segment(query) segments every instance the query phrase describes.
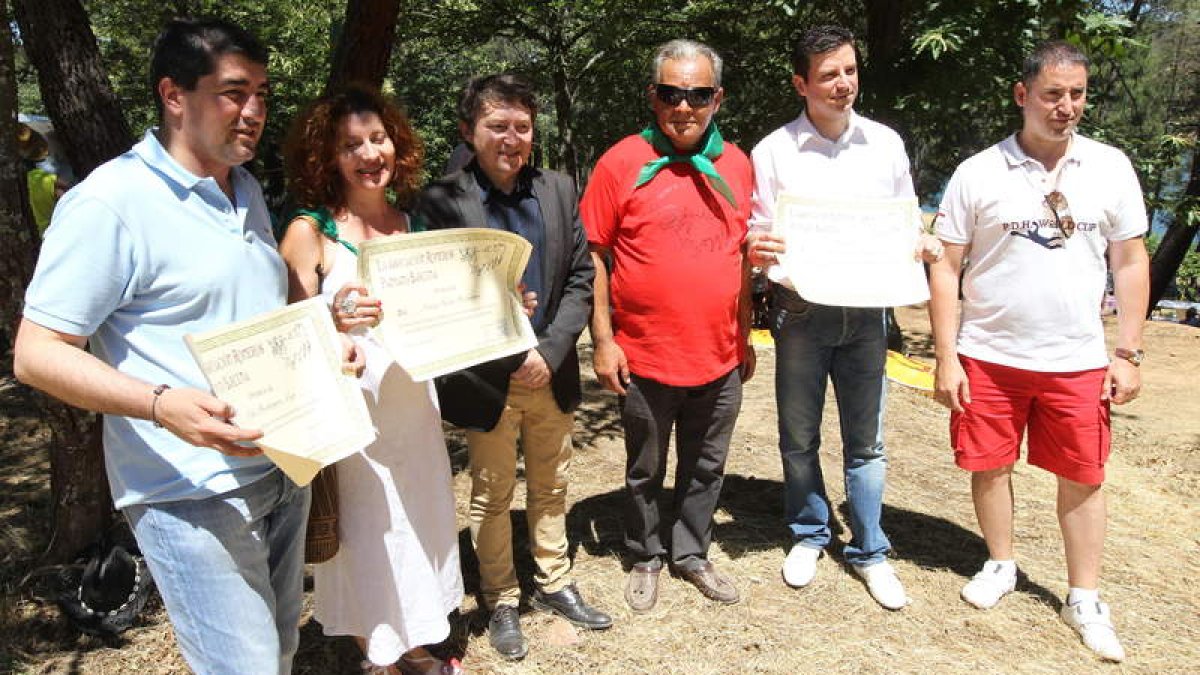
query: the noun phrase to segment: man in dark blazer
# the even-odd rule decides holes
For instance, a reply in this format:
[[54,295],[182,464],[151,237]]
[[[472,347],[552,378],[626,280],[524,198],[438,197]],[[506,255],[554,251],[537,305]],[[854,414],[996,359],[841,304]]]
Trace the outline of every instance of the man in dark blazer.
[[537,105],[531,85],[521,77],[505,74],[477,78],[468,83],[459,100],[460,133],[476,155],[466,167],[428,185],[418,200],[414,214],[430,228],[489,227],[514,232],[531,242],[533,250],[522,280],[527,290],[537,293],[538,303],[531,320],[539,344],[528,352],[489,362],[440,378],[438,388],[443,419],[467,429],[473,491],[469,511],[472,539],[479,561],[483,603],[490,609],[489,638],[493,647],[506,658],[518,660],[529,650],[518,623],[520,591],[514,567],[509,509],[515,485],[518,436],[524,453],[530,545],[536,568],[533,606],[559,614],[578,626],[594,629],[609,628],[612,618],[586,604],[569,578],[571,566],[565,524],[566,474],[572,452],[573,413],[582,396],[576,342],[591,314],[594,270],[578,214],[576,189],[568,176],[529,165]]

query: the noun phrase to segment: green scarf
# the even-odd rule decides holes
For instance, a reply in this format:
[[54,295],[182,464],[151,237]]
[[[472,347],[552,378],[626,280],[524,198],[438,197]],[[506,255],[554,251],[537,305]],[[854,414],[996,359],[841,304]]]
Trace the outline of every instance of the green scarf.
[[[320,233],[335,242],[340,244],[356,256],[360,253],[354,244],[340,238],[339,229],[331,213],[324,207],[319,207],[315,209],[297,209],[288,220],[288,222],[300,216],[309,217],[317,223]],[[409,233],[423,232],[427,230],[424,220],[415,214],[408,214]],[[282,240],[282,234],[276,238]]]
[[711,122],[701,139],[700,150],[689,154],[678,154],[671,142],[654,122],[639,134],[662,156],[647,163],[641,170],[635,184],[635,189],[651,181],[658,172],[669,164],[680,162],[688,163],[699,172],[709,178],[709,182],[713,189],[726,198],[729,203],[736,208],[737,204],[731,189],[718,172],[713,161],[723,153],[723,139],[715,123]]
[[355,245],[340,238],[338,227],[331,213],[324,207],[319,207],[315,209],[297,209],[292,215],[289,221],[297,217],[304,216],[310,218],[316,222],[321,233],[330,239],[342,245],[352,253],[357,256],[359,252]]

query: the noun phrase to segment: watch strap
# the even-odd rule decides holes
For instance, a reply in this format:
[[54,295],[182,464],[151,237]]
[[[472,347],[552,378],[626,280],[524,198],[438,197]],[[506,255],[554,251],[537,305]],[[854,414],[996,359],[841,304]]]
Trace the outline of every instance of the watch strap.
[[1125,360],[1136,366],[1140,366],[1145,357],[1145,353],[1143,349],[1132,350],[1121,347],[1117,347],[1114,351],[1114,356]]

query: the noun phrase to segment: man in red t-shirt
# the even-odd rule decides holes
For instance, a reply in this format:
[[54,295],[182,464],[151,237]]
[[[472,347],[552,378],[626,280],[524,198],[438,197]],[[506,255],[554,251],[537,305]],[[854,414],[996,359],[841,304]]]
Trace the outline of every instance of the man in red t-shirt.
[[[753,174],[746,154],[722,138],[712,119],[722,101],[720,56],[704,44],[677,39],[660,47],[654,59],[654,81],[648,91],[655,119],[642,133],[622,139],[599,159],[581,202],[581,212],[597,270],[591,330],[595,346],[594,367],[602,386],[621,395],[627,454],[626,546],[634,560],[624,595],[633,610],[648,611],[657,601],[658,576],[668,555],[673,570],[712,600],[729,604],[739,600],[733,581],[716,571],[706,557],[731,434],[740,408],[742,383],[752,375],[755,356],[749,344],[749,273],[742,246],[750,207]],[[666,524],[660,514],[669,438],[674,425],[678,457],[673,500]]]

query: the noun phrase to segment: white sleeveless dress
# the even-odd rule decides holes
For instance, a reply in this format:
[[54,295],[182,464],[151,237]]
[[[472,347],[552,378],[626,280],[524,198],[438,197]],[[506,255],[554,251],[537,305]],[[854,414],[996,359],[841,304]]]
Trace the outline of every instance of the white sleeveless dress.
[[[328,562],[315,566],[314,614],[327,635],[352,635],[367,638],[367,658],[377,665],[391,664],[412,647],[443,642],[449,635],[448,614],[460,606],[463,594],[451,469],[443,435],[433,382],[415,383],[370,332],[352,337],[366,356],[366,370],[359,382],[378,435],[375,443],[337,463],[339,498],[339,552]],[[321,294],[328,304],[345,283],[356,280],[357,256],[338,244],[335,262],[322,284]]]

